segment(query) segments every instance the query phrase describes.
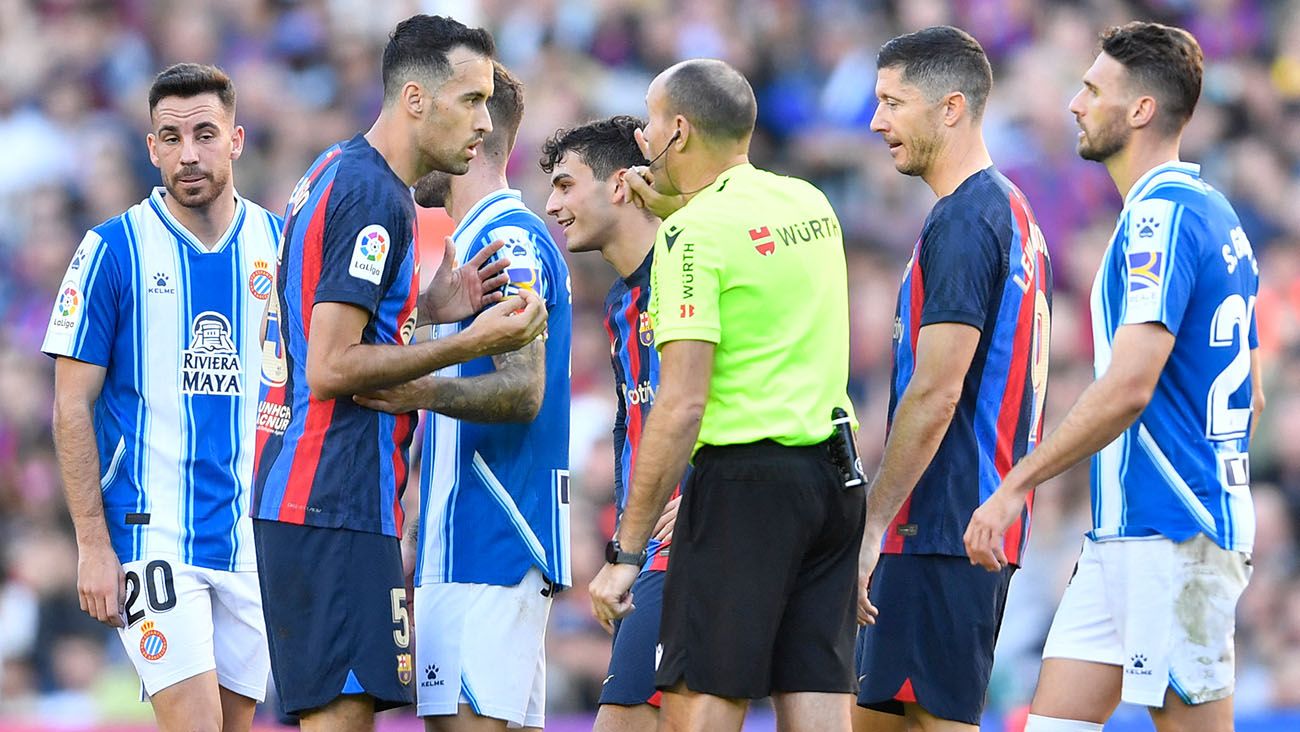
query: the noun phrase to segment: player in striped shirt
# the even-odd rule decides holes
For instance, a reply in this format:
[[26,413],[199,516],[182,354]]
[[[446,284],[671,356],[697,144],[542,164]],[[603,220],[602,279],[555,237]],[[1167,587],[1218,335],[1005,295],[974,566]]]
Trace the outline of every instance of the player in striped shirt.
[[[411,703],[415,675],[398,537],[402,529],[401,499],[415,414],[389,415],[356,404],[353,395],[405,382],[447,365],[514,349],[532,341],[545,325],[545,308],[533,293],[482,311],[471,326],[444,339],[409,345],[417,320],[418,271],[414,206],[409,187],[433,168],[463,174],[491,126],[485,102],[492,93],[492,38],[485,32],[444,17],[417,15],[397,25],[383,56],[385,103],[372,129],[323,152],[295,188],[287,213],[277,281],[276,329],[267,332],[255,475],[254,528],[276,688],[286,711],[300,715],[304,730],[370,730],[376,710]],[[501,296],[489,292],[504,282],[505,260],[479,269],[497,249],[490,247],[458,269],[444,261],[419,304],[418,312],[435,322],[459,321]]]
[[860,566],[860,621],[867,624],[858,637],[859,709],[855,709],[854,730],[891,730],[918,725],[928,730],[978,729],[1010,578],[1020,559],[1029,528],[1028,507],[999,539],[1007,549],[1009,567],[992,575],[968,563],[961,537],[969,517],[1040,436],[1050,338],[1051,263],[1039,228],[1024,195],[993,166],[983,140],[980,121],[993,80],[989,63],[977,40],[955,27],[934,27],[892,39],[879,52],[876,92],[879,103],[871,127],[883,136],[898,171],[921,177],[938,196],[905,269],[898,300],[888,432],[883,460],[870,490]]
[[78,545],[78,590],[83,611],[117,629],[163,730],[249,730],[256,702],[263,700],[269,666],[249,511],[252,477],[260,326],[272,285],[272,265],[281,219],[236,194],[231,163],[243,153],[244,130],[235,123],[235,90],[227,74],[211,66],[178,63],[157,75],[150,90],[148,150],[164,181],[146,200],[89,231],[76,250],[58,294],[42,350],[56,359],[54,438]]
[[[599,120],[558,132],[544,143],[541,168],[551,176],[552,190],[546,210],[563,227],[569,252],[599,251],[618,275],[605,300],[605,328],[610,340],[618,408],[614,428],[615,472],[615,506],[621,518],[641,437],[659,385],[659,362],[649,310],[651,264],[659,219],[629,203],[613,200],[623,173],[631,167],[648,163],[635,139],[635,130],[645,127],[644,121],[625,115]],[[636,610],[615,623],[611,659],[600,697],[594,732],[642,730],[651,732],[656,728],[661,695],[654,682],[664,580],[669,558],[669,546],[680,499],[679,491],[668,505],[647,548],[648,560],[632,588]]]
[[[567,264],[541,219],[523,205],[519,191],[510,189],[505,172],[524,110],[522,84],[498,63],[493,71],[493,93],[487,104],[494,125],[465,175],[434,172],[417,182],[415,195],[420,205],[445,208],[457,225],[448,246],[459,262],[472,261],[497,240],[510,260],[506,295],[533,292],[547,304],[547,335],[514,352],[472,360],[358,401],[396,414],[422,408],[431,411],[421,466],[421,514],[418,529],[411,525],[407,537],[418,541],[415,593],[418,685],[417,711],[431,730],[542,729],[545,703],[545,628],[555,592],[571,584],[568,514],[571,297]],[[473,327],[474,318],[438,325],[436,339],[444,340]]]
[[1121,701],[1148,706],[1157,730],[1233,730],[1235,607],[1251,573],[1254,516],[1249,487],[1248,438],[1263,404],[1254,309],[1260,270],[1230,202],[1201,178],[1199,166],[1179,161],[1180,138],[1200,95],[1203,55],[1195,39],[1182,29],[1137,21],[1103,32],[1100,52],[1069,107],[1080,127],[1078,154],[1105,164],[1125,202],[1093,285],[1092,306],[1096,379],[1039,449],[1005,477],[1002,486],[974,515],[965,538],[971,561],[997,571],[1007,560],[993,540],[1020,510],[1028,490],[1092,455],[1092,527],[1049,633],[1026,732],[1097,732]]

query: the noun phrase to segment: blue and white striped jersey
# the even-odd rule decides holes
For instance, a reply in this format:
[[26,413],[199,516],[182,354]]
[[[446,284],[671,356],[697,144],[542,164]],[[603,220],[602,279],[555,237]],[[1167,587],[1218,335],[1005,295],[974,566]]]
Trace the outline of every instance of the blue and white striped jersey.
[[1249,487],[1248,445],[1251,419],[1250,350],[1258,345],[1254,314],[1259,266],[1234,210],[1224,196],[1201,179],[1198,165],[1170,162],[1150,170],[1131,188],[1091,291],[1096,376],[1100,377],[1110,365],[1115,334],[1121,325],[1159,322],[1177,338],[1152,398],[1136,423],[1092,459],[1092,539],[1100,540],[1161,535],[1180,542],[1201,531],[1227,550],[1251,551],[1255,522]]
[[58,294],[42,348],[47,355],[68,357],[106,367],[105,381],[94,412],[105,516],[113,548],[121,562],[160,558],[211,569],[251,572],[256,569],[249,511],[261,351],[260,326],[273,283],[273,265],[282,220],[238,195],[232,225],[210,252],[172,216],[165,205],[165,189],[156,187],[149,198],[89,231],[74,254]]
[[[510,259],[508,294],[527,287],[537,294],[549,308],[545,352],[546,385],[540,412],[531,424],[475,423],[434,413],[426,433],[421,468],[421,512],[416,585],[445,582],[516,585],[534,565],[555,585],[568,586],[572,584],[569,547],[569,465],[571,294],[567,264],[541,219],[523,205],[518,190],[500,190],[477,202],[453,233],[458,263],[463,263],[496,239],[507,243],[502,253]],[[486,357],[439,370],[439,376],[470,377],[493,372],[493,359]],[[437,326],[437,337],[445,337],[469,325],[472,320]]]

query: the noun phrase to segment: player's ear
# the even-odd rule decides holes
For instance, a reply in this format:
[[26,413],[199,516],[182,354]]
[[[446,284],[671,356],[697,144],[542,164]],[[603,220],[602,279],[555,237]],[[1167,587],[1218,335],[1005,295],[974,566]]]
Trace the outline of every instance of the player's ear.
[[429,101],[422,85],[414,81],[407,81],[403,86],[400,95],[400,103],[411,116],[418,118],[422,116]]
[[1130,104],[1128,114],[1128,120],[1130,127],[1137,129],[1143,128],[1151,124],[1157,112],[1157,103],[1154,97],[1147,95],[1139,97]]
[[159,157],[156,150],[157,138],[153,132],[147,134],[146,143],[151,163],[156,167],[161,168]]
[[946,95],[942,101],[943,109],[943,121],[946,126],[953,127],[966,116],[967,108],[967,101],[965,95],[959,91],[954,91]]
[[233,133],[232,140],[231,161],[236,160],[241,157],[245,141],[245,131],[242,126],[236,125]]

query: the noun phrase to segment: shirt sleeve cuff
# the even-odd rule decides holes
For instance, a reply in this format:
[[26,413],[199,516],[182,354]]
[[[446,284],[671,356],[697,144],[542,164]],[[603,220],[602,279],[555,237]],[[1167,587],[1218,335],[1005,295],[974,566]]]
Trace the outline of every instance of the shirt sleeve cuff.
[[660,327],[655,329],[655,344],[656,350],[662,350],[663,345],[669,342],[684,340],[692,340],[708,342],[717,345],[720,341],[720,329],[715,327],[699,326],[690,327],[676,327],[665,333]]
[[359,292],[343,290],[316,290],[314,304],[326,302],[335,302],[351,304],[361,308],[374,316],[377,306],[373,297]]
[[974,327],[982,332],[986,323],[987,314],[956,310],[941,310],[923,313],[921,323],[922,327],[929,325],[941,323],[960,323]]

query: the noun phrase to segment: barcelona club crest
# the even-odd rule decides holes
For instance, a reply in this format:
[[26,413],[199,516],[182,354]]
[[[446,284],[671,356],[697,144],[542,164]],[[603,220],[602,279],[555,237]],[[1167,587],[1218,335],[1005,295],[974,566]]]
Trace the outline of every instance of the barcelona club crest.
[[653,345],[654,339],[653,323],[648,312],[643,312],[639,314],[638,324],[639,340],[642,345],[648,347]]
[[164,656],[167,650],[167,641],[164,635],[155,628],[153,621],[147,621],[140,627],[143,632],[139,646],[141,655],[148,661],[158,661]]
[[413,668],[412,657],[410,653],[402,653],[396,655],[397,663],[397,675],[401,684],[408,685],[412,682]]

